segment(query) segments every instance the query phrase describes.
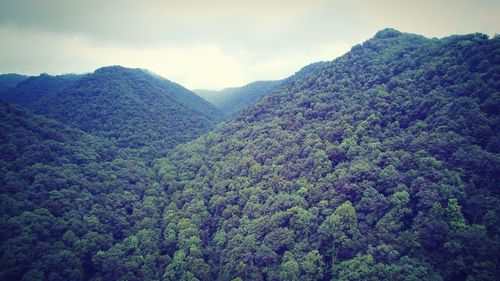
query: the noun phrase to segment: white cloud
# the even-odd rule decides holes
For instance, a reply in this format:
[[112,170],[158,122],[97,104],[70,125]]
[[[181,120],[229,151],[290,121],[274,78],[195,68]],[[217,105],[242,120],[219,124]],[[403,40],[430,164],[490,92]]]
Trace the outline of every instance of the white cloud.
[[98,45],[91,41],[79,36],[63,36],[59,34],[38,32],[6,28],[0,28],[0,37],[10,39],[3,45],[0,54],[0,72],[17,72],[35,75],[42,72],[47,72],[53,74],[90,72],[97,68],[108,65],[121,65],[129,67],[136,67],[148,69],[169,79],[189,87],[221,88],[229,81],[239,84],[247,82],[250,78],[245,73],[242,63],[236,58],[225,54],[220,47],[210,44],[204,44],[182,47],[153,47],[149,48],[105,45]]
[[35,0],[0,0],[0,72],[16,72],[28,74],[48,73],[89,72],[103,66],[116,64],[147,69],[190,88],[204,88],[217,89],[230,86],[239,86],[253,81],[284,78],[308,64],[321,60],[331,60],[347,51],[350,47],[367,39],[380,29],[390,27],[431,37],[474,32],[484,32],[491,35],[500,32],[500,2],[488,0],[467,1],[463,0],[421,1],[385,0],[376,1],[298,0],[256,0],[252,1],[222,0],[209,1],[197,0],[147,0],[143,1],[123,0],[98,1],[92,0],[81,2],[58,0],[39,1]]
[[283,79],[309,63],[321,60],[330,60],[347,51],[351,44],[340,44],[333,42],[324,46],[310,50],[302,54],[290,55],[286,53],[279,54],[270,59],[257,59],[247,52],[229,54],[220,47],[214,44],[198,44],[181,47],[138,47],[130,46],[100,45],[81,36],[69,36],[55,33],[0,27],[0,37],[5,38],[11,38],[3,46],[0,55],[0,72],[16,72],[34,75],[43,72],[47,72],[51,74],[91,72],[97,68],[108,65],[122,65],[128,67],[135,67],[148,69],[166,78],[192,89],[198,88],[219,89],[230,86],[239,86],[257,80]]
[[329,61],[335,59],[335,58],[344,54],[355,44],[353,43],[342,43],[332,42],[327,44],[311,49],[306,52],[298,54],[277,56],[273,59],[256,62],[255,64],[249,66],[248,71],[255,77],[265,77],[265,79],[281,79],[291,75],[303,67],[311,63],[319,61]]

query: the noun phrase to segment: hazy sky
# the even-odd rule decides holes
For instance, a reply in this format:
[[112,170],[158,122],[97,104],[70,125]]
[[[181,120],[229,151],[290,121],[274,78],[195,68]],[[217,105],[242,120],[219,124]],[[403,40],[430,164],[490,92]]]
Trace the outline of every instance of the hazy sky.
[[343,1],[303,0],[272,1],[248,0],[195,1],[185,0],[174,1],[86,0],[82,1],[60,0],[0,0],[0,73],[14,72],[30,74],[45,72],[52,74],[90,72],[102,66],[119,64],[123,66],[145,68],[192,89],[197,88],[218,89],[230,86],[238,86],[257,80],[281,79],[292,74],[303,66],[316,61],[333,59],[349,50],[351,46],[364,41],[385,27],[392,27],[401,31],[421,34],[430,37],[441,37],[449,35],[482,32],[491,36],[500,32],[500,1],[496,0],[437,0],[405,1],[401,0]]

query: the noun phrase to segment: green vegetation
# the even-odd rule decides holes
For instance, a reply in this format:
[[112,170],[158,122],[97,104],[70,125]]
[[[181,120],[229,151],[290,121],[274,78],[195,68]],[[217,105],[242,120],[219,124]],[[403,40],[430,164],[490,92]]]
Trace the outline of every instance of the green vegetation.
[[40,74],[42,75],[26,78],[26,77],[12,88],[8,89],[0,94],[0,99],[24,106],[29,106],[46,96],[52,93],[54,93],[67,87],[76,81],[83,77],[83,75],[70,75],[72,74],[65,75],[53,76],[45,74]]
[[208,131],[221,119],[222,115],[215,107],[179,85],[140,69],[129,69],[116,66],[99,69],[79,80],[70,87],[50,95],[29,106],[34,112],[60,121],[89,133],[111,141],[118,147],[129,150],[137,155],[150,159],[164,154],[176,145],[190,140]]
[[0,93],[1,93],[9,89],[14,87],[19,83],[23,81],[29,77],[26,76],[12,73],[10,74],[1,74],[0,77]]
[[[168,157],[157,162],[156,169],[171,201],[163,212],[163,232],[168,243],[166,253],[176,260],[176,265],[168,266],[164,276],[169,280],[191,275],[199,279],[242,280],[493,280],[500,276],[498,261],[500,198],[498,192],[500,169],[499,141],[500,37],[490,39],[480,34],[434,39],[384,29],[372,39],[355,47],[347,54],[280,88],[216,130],[186,145],[181,145]],[[197,259],[202,266],[195,268],[189,265]]]
[[500,37],[489,38],[480,34],[431,39],[387,29],[336,60],[308,66],[232,118],[196,140],[181,144],[207,131],[222,117],[218,111],[185,88],[141,70],[118,67],[103,68],[31,104],[28,108],[60,121],[38,116],[16,106],[0,102],[0,280],[406,280],[498,280],[499,273],[500,221]]
[[[0,162],[0,280],[88,280],[101,269],[99,258],[103,251],[130,241],[135,233],[145,233],[147,226],[154,226],[158,223],[151,206],[151,195],[157,200],[164,200],[163,192],[153,180],[151,170],[138,160],[125,157],[111,144],[77,130],[71,129],[58,122],[34,115],[16,107],[0,102],[0,152],[2,156]],[[158,272],[162,267],[159,261],[145,264],[144,270],[154,266]]]

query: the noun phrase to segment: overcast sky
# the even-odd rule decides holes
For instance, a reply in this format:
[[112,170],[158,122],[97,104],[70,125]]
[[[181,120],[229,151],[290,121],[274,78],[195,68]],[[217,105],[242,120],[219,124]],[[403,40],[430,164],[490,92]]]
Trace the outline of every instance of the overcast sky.
[[162,1],[56,0],[0,0],[0,74],[13,72],[34,75],[44,72],[51,74],[90,72],[102,66],[111,65],[145,68],[190,88],[220,89],[225,87],[242,85],[257,80],[281,79],[292,74],[303,66],[316,61],[333,59],[349,50],[351,46],[369,39],[379,30],[388,27],[432,37],[481,32],[491,36],[500,32],[500,0],[440,0],[405,1],[401,0],[343,1],[305,0],[268,1],[252,0],[245,1],[229,0],[214,1],[166,0]]

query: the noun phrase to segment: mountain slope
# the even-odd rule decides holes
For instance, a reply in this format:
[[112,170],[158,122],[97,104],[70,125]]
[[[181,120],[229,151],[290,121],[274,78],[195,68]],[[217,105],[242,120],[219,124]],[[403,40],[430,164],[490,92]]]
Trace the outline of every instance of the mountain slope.
[[12,102],[22,106],[31,106],[33,103],[50,94],[58,91],[68,86],[83,77],[83,75],[65,75],[53,76],[45,74],[40,74],[42,75],[27,78],[16,85],[12,88],[0,93],[0,99],[6,101]]
[[50,95],[29,106],[34,112],[59,120],[67,124],[104,138],[110,140],[119,147],[135,151],[141,155],[146,156],[152,159],[154,155],[160,155],[170,148],[178,144],[194,138],[208,131],[219,121],[221,114],[215,107],[179,85],[140,69],[131,69],[116,66],[99,69],[81,79],[70,87]]
[[0,77],[0,93],[1,93],[6,90],[14,87],[19,83],[23,81],[29,77],[26,76],[12,73],[10,74],[1,74]]
[[173,259],[163,275],[166,280],[177,280],[194,276],[200,280],[331,280],[495,280],[500,273],[498,255],[500,240],[499,217],[500,133],[500,36],[490,39],[481,34],[432,39],[387,29],[334,61],[322,64],[307,75],[289,82],[210,133],[190,143],[178,147],[169,157],[157,162],[156,169],[171,202],[163,211],[163,231],[166,239],[164,251]]
[[[129,237],[140,228],[143,233],[154,234],[153,230],[146,231],[147,220],[161,220],[150,208],[150,194],[157,194],[160,201],[162,192],[152,180],[153,174],[142,161],[125,157],[111,144],[81,131],[72,129],[56,121],[32,114],[15,106],[0,101],[0,280],[89,280],[103,275],[99,261],[99,253],[129,242],[123,238]],[[165,266],[163,261],[142,264],[144,270],[158,271]],[[128,253],[128,258],[133,259],[151,253],[145,252]],[[161,276],[146,276],[150,279],[159,279]]]

